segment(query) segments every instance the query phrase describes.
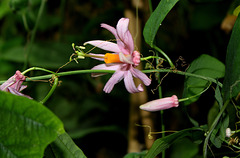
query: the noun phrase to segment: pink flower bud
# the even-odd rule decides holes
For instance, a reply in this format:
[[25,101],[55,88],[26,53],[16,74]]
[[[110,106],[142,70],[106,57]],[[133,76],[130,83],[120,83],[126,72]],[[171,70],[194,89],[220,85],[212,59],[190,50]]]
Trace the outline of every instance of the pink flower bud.
[[158,111],[168,109],[173,107],[177,107],[179,106],[179,102],[177,97],[176,95],[172,95],[174,96],[170,97],[154,100],[146,103],[140,106],[140,109],[147,111],[154,112],[154,111]]

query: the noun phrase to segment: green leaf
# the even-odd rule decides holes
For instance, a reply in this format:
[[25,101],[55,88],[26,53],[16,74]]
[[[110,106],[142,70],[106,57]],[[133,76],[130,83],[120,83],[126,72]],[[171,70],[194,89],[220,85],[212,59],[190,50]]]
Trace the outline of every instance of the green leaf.
[[76,145],[68,134],[66,132],[58,136],[56,140],[51,144],[50,143],[50,147],[53,152],[54,157],[71,158],[86,158],[86,157],[80,148],[77,146]]
[[5,92],[0,91],[0,157],[17,158],[15,157],[34,158],[39,158],[43,157],[44,151],[48,144],[49,144],[56,139],[57,135],[64,133],[63,123],[49,110],[43,105],[33,100],[24,97],[18,96]]
[[223,89],[224,101],[228,100],[230,98],[237,96],[240,91],[240,69],[239,65],[240,61],[240,16],[238,16],[234,26],[233,29],[229,43],[227,48],[226,63],[226,72],[223,84]]
[[128,154],[123,157],[125,158],[144,158],[147,152],[148,151],[144,151],[140,152],[128,153]]
[[11,11],[8,5],[9,1],[8,3],[9,0],[1,0],[0,3],[0,19],[2,19],[7,13],[11,12]]
[[182,138],[175,142],[171,147],[170,152],[171,150],[170,155],[170,157],[175,158],[173,157],[178,158],[192,158],[196,156],[199,151],[199,145],[195,143],[193,143],[189,138],[183,137],[185,138]]
[[186,129],[172,134],[162,138],[156,140],[153,144],[146,156],[145,158],[151,158],[155,157],[160,153],[168,148],[175,142],[184,137],[190,137],[194,140],[197,140],[204,135],[204,132],[202,128],[189,128],[191,129]]
[[[224,64],[215,58],[210,56],[206,54],[203,54],[192,62],[187,72],[190,73],[196,74],[208,77],[215,78],[215,79],[224,77],[224,71],[225,67]],[[183,98],[185,98],[193,96],[198,94],[204,90],[207,86],[208,85],[208,81],[194,77],[192,77],[186,76],[185,79],[184,85]],[[190,99],[184,102],[185,105],[188,105],[198,100],[199,96]]]
[[9,3],[9,5],[13,12],[14,11],[15,13],[15,11],[19,11],[27,8],[28,4],[28,0],[10,0]]
[[229,116],[227,114],[223,114],[222,118],[212,132],[212,133],[210,137],[211,142],[216,146],[214,147],[220,148],[224,139],[225,139],[226,133],[226,128],[228,127],[229,123]]
[[219,105],[220,109],[222,108],[223,104],[223,100],[219,86],[217,85],[215,92],[215,97]]
[[154,12],[152,13],[150,17],[146,23],[143,31],[143,35],[146,43],[153,47],[153,42],[159,28],[162,22],[166,16],[169,12],[179,0],[161,0]]

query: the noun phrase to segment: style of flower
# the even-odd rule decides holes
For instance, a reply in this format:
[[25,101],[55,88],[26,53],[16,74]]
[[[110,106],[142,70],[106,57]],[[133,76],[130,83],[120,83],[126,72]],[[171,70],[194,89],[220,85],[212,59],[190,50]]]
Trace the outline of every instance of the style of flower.
[[[115,85],[123,79],[125,84],[125,86],[128,92],[133,93],[140,92],[144,90],[141,84],[136,87],[133,80],[133,77],[139,78],[143,83],[147,86],[151,84],[151,80],[147,76],[147,75],[143,73],[139,70],[134,67],[139,66],[140,60],[140,53],[134,49],[134,42],[130,32],[128,29],[129,19],[127,18],[121,18],[117,24],[116,29],[113,27],[106,24],[101,24],[101,26],[111,32],[115,36],[117,43],[110,42],[106,41],[98,40],[89,41],[84,44],[90,44],[97,47],[107,51],[113,52],[115,53],[97,54],[89,54],[89,56],[92,55],[92,58],[106,62],[102,64],[96,66],[91,69],[96,70],[115,70],[115,72],[106,84],[103,90],[107,93],[110,93]],[[92,74],[93,78],[104,74]]]
[[168,109],[173,107],[177,107],[179,106],[179,102],[177,96],[175,95],[171,96],[173,97],[168,97],[164,98],[151,101],[144,104],[140,106],[140,109],[147,111],[154,112],[154,111],[158,111]]
[[26,98],[32,99],[31,97],[21,93],[19,92],[21,91],[27,87],[26,85],[22,85],[23,81],[25,81],[25,76],[21,74],[22,73],[18,70],[17,69],[16,73],[5,82],[1,85],[0,86],[0,90],[3,91],[9,92],[16,95],[23,96],[28,97]]

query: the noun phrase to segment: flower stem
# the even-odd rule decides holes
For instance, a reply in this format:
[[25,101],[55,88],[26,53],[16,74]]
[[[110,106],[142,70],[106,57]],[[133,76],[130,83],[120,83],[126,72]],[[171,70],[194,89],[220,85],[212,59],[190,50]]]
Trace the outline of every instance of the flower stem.
[[200,75],[196,74],[194,74],[186,72],[176,70],[168,69],[155,69],[153,70],[145,70],[141,72],[145,73],[149,73],[160,72],[166,72],[173,73],[181,75],[194,77],[209,81],[214,83],[218,85],[222,88],[223,84],[222,86],[222,83],[217,80],[213,78]]
[[[154,69],[150,70],[144,70],[141,72],[146,73],[151,73],[162,72],[166,72],[173,73],[181,75],[194,77],[209,81],[214,83],[222,87],[222,83],[217,80],[213,78],[200,75],[184,72],[176,70],[166,69]],[[80,74],[87,73],[109,73],[111,74],[115,72],[114,70],[76,70],[72,71],[68,71],[66,72],[54,73],[59,77],[64,76]],[[45,79],[49,79],[53,76],[51,74],[49,75],[37,76],[35,77],[27,78],[26,81],[37,80]],[[23,72],[24,74],[29,71],[32,70],[41,70],[54,74],[52,71],[44,69],[44,68],[33,67],[26,70]],[[6,81],[0,81],[0,84],[4,83]]]
[[48,70],[44,68],[36,67],[32,67],[22,72],[22,75],[24,75],[28,72],[35,70],[45,71],[46,72],[50,73],[55,74],[55,72]]
[[[160,73],[157,73],[157,77],[159,86],[158,87],[159,99],[163,98],[162,97],[162,88],[160,84],[161,84]],[[161,131],[166,131],[165,130],[165,125],[163,119],[164,119],[163,114],[164,116],[164,111],[162,110],[160,111],[161,123]],[[162,151],[162,158],[165,158],[165,151],[166,150]],[[163,132],[162,134],[162,138],[166,137],[165,136],[165,133]],[[159,63],[158,59],[157,61],[156,59],[156,65],[160,64]],[[156,54],[157,59],[158,58],[158,54]]]
[[208,86],[206,86],[208,87],[204,89],[204,90],[197,94],[190,97],[186,98],[179,99],[179,102],[183,102],[187,100],[191,99],[198,96],[202,94],[209,89],[209,88],[211,84],[211,81]]
[[31,35],[30,42],[27,48],[25,61],[24,64],[24,68],[22,69],[26,69],[27,67],[29,55],[31,51],[32,47],[35,37],[36,33],[39,23],[41,17],[45,6],[46,0],[41,0],[41,3],[37,17],[36,22],[32,31]]
[[51,89],[45,98],[41,101],[39,102],[43,104],[52,96],[52,95],[58,85],[58,77],[54,75],[53,77],[54,81],[54,82]]
[[153,56],[146,56],[148,57],[143,57],[139,60],[143,61],[151,59],[155,59],[153,58],[158,59],[161,57]]
[[203,154],[204,158],[207,158],[207,152],[208,142],[210,137],[212,133],[219,121],[219,120],[227,106],[228,106],[229,100],[227,100],[224,104],[220,111],[216,117],[209,130],[207,133],[207,135],[204,142],[203,150]]
[[153,45],[153,48],[162,54],[166,59],[170,65],[172,69],[176,67],[175,66],[172,62],[171,59],[166,55],[168,54],[166,54],[159,48],[155,45]]

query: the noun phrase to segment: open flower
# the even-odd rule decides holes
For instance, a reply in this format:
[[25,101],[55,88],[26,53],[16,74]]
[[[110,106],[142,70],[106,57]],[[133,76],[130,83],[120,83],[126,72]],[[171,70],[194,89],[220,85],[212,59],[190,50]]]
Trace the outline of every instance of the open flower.
[[9,92],[16,95],[28,97],[27,98],[33,99],[32,98],[28,96],[21,93],[19,92],[21,91],[27,87],[26,85],[22,85],[23,81],[25,81],[25,76],[21,74],[22,73],[18,70],[17,70],[14,76],[11,77],[5,82],[1,85],[0,86],[0,90],[3,91]]
[[[124,79],[125,86],[129,93],[134,93],[143,91],[143,88],[141,84],[136,87],[133,80],[133,76],[140,79],[143,83],[147,86],[151,84],[151,80],[143,73],[139,70],[134,68],[139,65],[140,61],[140,53],[134,50],[134,44],[133,39],[128,29],[129,19],[125,18],[121,18],[118,22],[116,29],[113,27],[106,24],[101,24],[101,28],[102,27],[108,30],[115,36],[117,43],[99,40],[95,40],[86,42],[85,44],[90,44],[97,47],[107,51],[113,52],[115,53],[97,54],[88,54],[93,56],[94,59],[101,60],[105,62],[105,64],[101,64],[94,67],[91,69],[98,70],[115,70],[115,72],[106,84],[103,90],[107,93],[111,92],[115,84],[119,82]],[[92,74],[93,78],[104,74]]]
[[177,97],[176,95],[172,95],[174,96],[170,97],[154,100],[146,103],[140,106],[140,109],[147,111],[154,112],[154,111],[158,111],[168,109],[173,107],[177,107],[179,106],[179,102]]

